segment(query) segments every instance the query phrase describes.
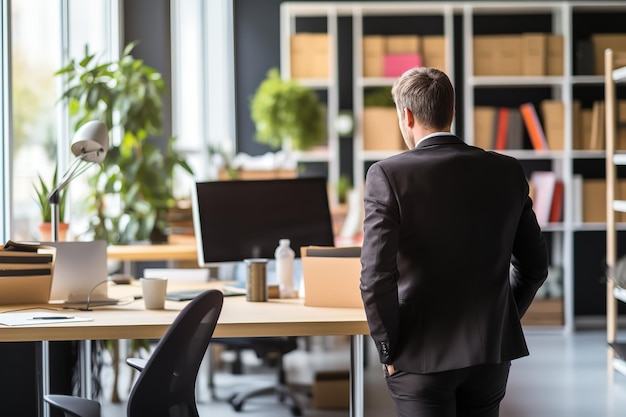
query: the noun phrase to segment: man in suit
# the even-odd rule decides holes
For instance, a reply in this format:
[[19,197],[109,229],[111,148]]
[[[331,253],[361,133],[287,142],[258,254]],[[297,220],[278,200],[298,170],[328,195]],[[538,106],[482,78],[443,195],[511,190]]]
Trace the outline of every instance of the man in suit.
[[415,68],[402,75],[392,88],[402,133],[409,150],[373,164],[368,170],[364,195],[365,213],[360,285],[369,327],[383,366],[387,385],[399,417],[498,416],[500,402],[504,396],[511,360],[529,355],[520,321],[538,289],[547,277],[548,261],[546,246],[532,208],[528,184],[522,166],[513,158],[468,145],[450,132],[454,114],[454,88],[445,73],[432,68]]

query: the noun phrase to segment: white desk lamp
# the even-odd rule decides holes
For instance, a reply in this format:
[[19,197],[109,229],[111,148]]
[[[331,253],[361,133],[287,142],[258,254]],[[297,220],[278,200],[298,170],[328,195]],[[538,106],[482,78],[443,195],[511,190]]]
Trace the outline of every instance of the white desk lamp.
[[105,124],[100,121],[89,121],[80,127],[74,135],[71,151],[76,157],[64,175],[59,183],[48,196],[48,201],[51,207],[52,222],[51,239],[56,242],[58,239],[58,230],[60,221],[58,208],[60,191],[70,182],[88,169],[92,163],[99,163],[103,161],[107,153],[109,146],[109,139],[108,130]]

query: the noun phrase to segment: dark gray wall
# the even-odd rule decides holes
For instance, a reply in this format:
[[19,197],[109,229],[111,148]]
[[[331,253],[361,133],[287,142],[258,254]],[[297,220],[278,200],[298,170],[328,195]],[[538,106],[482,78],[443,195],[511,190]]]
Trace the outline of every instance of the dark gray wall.
[[162,74],[168,92],[163,101],[164,116],[163,121],[163,132],[161,136],[149,139],[155,141],[164,147],[172,135],[171,72],[171,41],[170,18],[170,0],[124,0],[123,46],[134,41],[140,42],[132,52],[135,57],[143,59],[145,64],[154,68]]

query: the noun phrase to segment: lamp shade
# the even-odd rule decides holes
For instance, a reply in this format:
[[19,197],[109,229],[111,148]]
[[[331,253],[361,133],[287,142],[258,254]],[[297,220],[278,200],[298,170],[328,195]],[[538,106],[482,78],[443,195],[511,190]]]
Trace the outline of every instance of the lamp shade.
[[89,121],[80,127],[74,136],[71,151],[76,157],[88,162],[99,163],[105,158],[109,145],[109,139],[108,130],[105,124],[100,121]]

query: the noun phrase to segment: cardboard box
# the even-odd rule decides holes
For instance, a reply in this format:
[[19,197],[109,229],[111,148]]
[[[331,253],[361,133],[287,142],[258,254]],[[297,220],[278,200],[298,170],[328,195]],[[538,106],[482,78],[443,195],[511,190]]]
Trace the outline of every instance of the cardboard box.
[[328,78],[329,57],[328,48],[328,34],[322,33],[298,33],[291,36],[291,78]]
[[498,40],[498,36],[477,35],[479,36],[474,36],[473,43],[473,66],[474,64],[473,73],[477,76],[484,76],[497,75],[496,70],[496,52]]
[[350,388],[349,371],[320,371],[316,372],[312,392],[312,396],[313,408],[318,409],[329,409],[344,410],[349,409],[350,401]]
[[489,151],[493,147],[494,129],[496,117],[496,108],[488,106],[476,106],[474,109],[474,138],[473,145]]
[[413,68],[422,66],[422,59],[420,54],[387,54],[384,58],[384,77],[399,77],[406,71]]
[[604,75],[604,61],[605,49],[610,48],[614,51],[626,52],[626,34],[614,33],[616,34],[604,33],[602,34],[592,34],[591,38],[594,54],[594,63],[595,75]]
[[422,37],[422,45],[423,65],[426,67],[433,67],[445,72],[446,70],[446,50],[445,37],[438,35],[426,35]]
[[474,75],[481,76],[497,76],[522,75],[522,68],[521,35],[478,35],[473,38],[474,54]]
[[384,61],[386,41],[384,36],[373,35],[363,36],[363,77],[383,77],[384,71]]
[[422,52],[421,43],[421,38],[417,35],[390,35],[385,37],[386,43],[385,50],[386,54],[414,54]]
[[361,269],[360,256],[360,247],[320,247],[310,246],[301,248],[303,281],[304,285],[304,306],[363,308],[362,300],[359,286]]
[[406,149],[398,123],[398,116],[395,107],[366,107],[363,111],[363,148],[368,151],[385,150],[404,150]]
[[546,71],[548,76],[561,76],[565,73],[563,69],[564,63],[564,58],[563,35],[552,34],[547,37],[546,66]]
[[585,179],[583,182],[583,222],[606,222],[606,183],[605,179]]
[[511,75],[518,75],[522,74],[522,70],[521,35],[499,35],[498,37],[496,53],[496,75],[508,76]]
[[544,130],[549,150],[564,150],[564,139],[565,135],[564,130],[564,103],[559,100],[544,100],[540,103],[542,114]]
[[547,74],[547,63],[546,59],[547,55],[547,35],[542,33],[523,33],[521,38],[522,56],[522,75],[533,76],[542,76]]

